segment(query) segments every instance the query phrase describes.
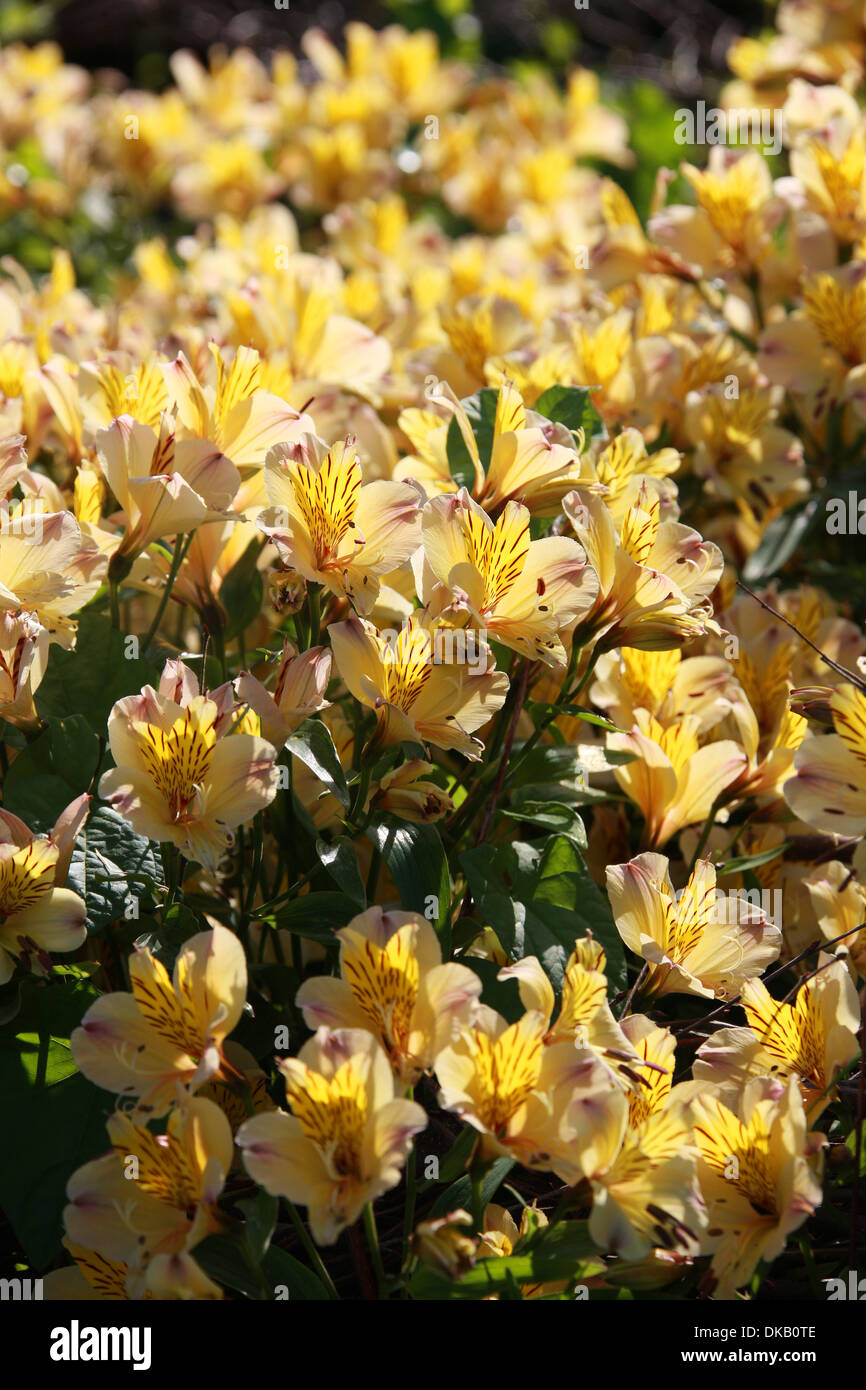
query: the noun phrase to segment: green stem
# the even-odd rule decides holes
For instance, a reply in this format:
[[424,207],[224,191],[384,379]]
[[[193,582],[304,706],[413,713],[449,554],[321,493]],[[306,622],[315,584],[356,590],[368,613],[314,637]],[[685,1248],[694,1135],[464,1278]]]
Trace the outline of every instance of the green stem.
[[365,1233],[373,1264],[378,1287],[378,1293],[380,1300],[385,1298],[385,1274],[379,1244],[378,1235],[372,1203],[368,1202],[364,1207],[363,1216]]
[[289,1214],[301,1241],[317,1275],[325,1288],[329,1299],[333,1301],[338,1300],[338,1295],[332,1279],[326,1268],[296,1207],[288,1198],[283,1198]]
[[159,627],[167,607],[173,587],[183,561],[188,551],[195,533],[194,531],[184,538],[183,534],[177,535],[170,570],[168,574],[161,599],[156,613],[141,646],[142,654],[146,653]]
[[720,807],[718,802],[714,802],[706,819],[689,866],[688,872],[690,876],[707,843],[715,823],[715,819]]
[[367,878],[365,892],[368,905],[374,901],[382,862],[382,853],[378,846],[374,846],[370,866]]
[[480,1237],[483,1233],[484,1217],[483,1192],[483,1170],[478,1163],[474,1163],[470,1171],[472,1211],[473,1221],[476,1232]]
[[[413,1231],[416,1201],[416,1186],[417,1164],[415,1145],[413,1143],[408,1156],[406,1167],[406,1201],[404,1213],[402,1262],[404,1267],[409,1253],[409,1245]],[[409,1087],[406,1099],[413,1100],[414,1087]]]
[[119,584],[117,579],[110,577],[109,583],[111,623],[114,628],[120,630]]
[[321,624],[320,599],[321,593],[320,586],[316,584],[308,584],[309,613],[309,647],[314,647],[319,644]]
[[165,904],[165,912],[171,907],[178,894],[179,885],[178,880],[179,876],[178,871],[179,867],[176,847],[170,842],[163,842],[160,847],[164,874],[166,879],[167,893]]
[[249,918],[252,908],[262,869],[263,849],[262,813],[260,812],[254,817],[253,828],[253,861],[249,887],[243,912],[245,917]]
[[359,777],[355,790],[349,814],[349,822],[353,825],[358,825],[362,817],[371,779],[373,758],[362,756]]

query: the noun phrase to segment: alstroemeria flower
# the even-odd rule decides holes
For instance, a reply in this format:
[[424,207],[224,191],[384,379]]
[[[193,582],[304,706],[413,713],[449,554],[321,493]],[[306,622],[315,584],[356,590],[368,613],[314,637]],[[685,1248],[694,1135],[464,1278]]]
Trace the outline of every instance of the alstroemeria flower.
[[799,1080],[802,1096],[810,1121],[814,1122],[834,1098],[834,1081],[838,1072],[857,1055],[860,1012],[857,992],[844,960],[821,954],[817,972],[802,983],[792,1004],[774,999],[760,979],[750,977],[741,986],[741,1001],[749,1027],[721,1027],[697,1052],[693,1073],[695,1079],[725,1088],[725,1100],[732,1087],[740,1089],[756,1076],[769,1075],[785,1080],[793,1076]]
[[793,1077],[785,1086],[777,1079],[761,1077],[747,1084],[734,1111],[714,1095],[698,1096],[692,1103],[695,1141],[699,1152],[698,1176],[708,1209],[707,1245],[714,1251],[707,1284],[716,1299],[733,1299],[762,1259],[771,1262],[784,1248],[788,1238],[821,1203],[822,1191],[811,1161],[824,1136],[809,1134],[800,1092]]
[[348,597],[359,612],[369,613],[378,598],[380,577],[407,561],[420,542],[419,490],[408,484],[380,480],[364,484],[355,442],[350,438],[330,448],[314,435],[304,435],[298,442],[278,445],[267,456],[264,479],[270,507],[259,515],[257,525],[275,544],[282,559],[310,582],[322,584],[339,597]]
[[649,968],[643,997],[671,993],[692,993],[708,998],[734,998],[743,982],[778,957],[782,939],[780,929],[770,922],[763,910],[739,896],[724,896],[716,887],[716,870],[709,860],[697,860],[687,886],[677,895],[670,880],[668,859],[658,854],[644,853],[624,864],[610,865],[606,872],[608,892],[618,931],[626,945],[646,962]]
[[406,741],[430,743],[441,748],[458,750],[470,759],[477,759],[483,746],[473,735],[503,705],[509,683],[506,674],[497,671],[487,644],[479,641],[476,650],[477,660],[469,664],[446,664],[435,661],[435,633],[425,625],[417,609],[400,631],[395,644],[385,639],[371,623],[355,618],[328,627],[338,670],[352,694],[363,704],[377,712],[378,736],[385,744]]
[[598,579],[577,542],[564,536],[530,541],[530,512],[518,502],[508,501],[495,524],[464,488],[454,497],[437,497],[427,503],[422,513],[423,561],[417,565],[419,596],[432,611],[467,616],[469,623],[522,655],[563,667],[568,657],[558,632],[571,626],[592,607],[598,593]]
[[[834,943],[833,954],[846,954],[850,964],[860,979],[866,979],[866,889],[849,865],[838,860],[834,860],[816,867],[802,880],[810,896],[811,904],[824,940]],[[849,932],[841,942],[835,939]],[[860,927],[860,931],[854,935],[854,929]]]
[[89,798],[83,797],[68,806],[49,836],[35,836],[17,816],[0,809],[0,985],[11,979],[17,958],[23,960],[30,969],[50,967],[49,952],[71,952],[81,946],[86,938],[86,905],[78,895],[63,887],[73,840],[86,815]]
[[119,1112],[106,1122],[113,1152],[84,1165],[73,1174],[66,1189],[69,1201],[62,1216],[69,1241],[126,1266],[126,1291],[130,1298],[220,1298],[221,1292],[197,1265],[190,1253],[201,1240],[221,1227],[216,1204],[232,1164],[233,1146],[229,1123],[218,1107],[207,1099],[185,1097],[169,1117],[165,1135],[158,1135]]
[[307,717],[328,707],[330,702],[324,698],[331,675],[332,655],[325,647],[311,648],[299,655],[289,641],[285,639],[272,694],[256,677],[244,671],[234,684],[238,700],[248,705],[259,718],[262,736],[280,750],[290,736]]
[[527,956],[499,971],[498,980],[516,979],[521,1001],[525,1009],[541,1011],[549,1021],[545,1045],[568,1040],[576,1046],[591,1050],[619,1076],[623,1085],[637,1085],[639,1080],[634,1071],[640,1069],[641,1059],[617,1022],[607,1001],[606,956],[601,944],[588,936],[575,942],[575,947],[565,967],[559,1012],[554,1020],[556,1001],[553,987],[536,956]]
[[146,837],[175,845],[184,854],[213,870],[231,839],[234,828],[247,821],[272,801],[277,789],[276,752],[271,744],[251,733],[235,732],[231,714],[236,704],[231,686],[200,696],[196,682],[195,694],[186,699],[177,689],[172,696],[147,686],[140,694],[117,701],[108,719],[108,737],[116,766],[102,775],[99,794]]
[[182,352],[162,369],[168,394],[179,423],[179,433],[186,439],[208,441],[232,462],[245,480],[237,500],[238,510],[264,503],[261,468],[268,452],[275,444],[297,439],[314,427],[310,416],[300,413],[278,396],[263,388],[264,364],[258,351],[248,346],[239,346],[228,368],[216,344],[210,346],[216,376],[215,384],[203,383]]
[[618,529],[603,500],[593,496],[574,493],[565,498],[562,506],[600,581],[599,594],[590,611],[575,630],[575,640],[583,642],[595,637],[605,651],[623,645],[655,650],[681,645],[690,638],[714,629],[710,596],[724,569],[721,553],[715,545],[702,539],[697,532],[673,520],[661,521],[659,495],[652,496],[646,484],[642,484],[637,499],[627,510]]
[[387,912],[377,905],[353,918],[337,935],[340,941],[340,979],[318,975],[303,982],[295,1000],[309,1028],[364,1028],[374,1033],[387,1052],[396,1076],[403,1085],[413,1085],[434,1061],[455,1030],[469,1021],[482,986],[477,974],[455,961],[443,963],[440,944],[432,925],[418,914],[397,911]]
[[461,1030],[436,1058],[435,1069],[440,1085],[439,1105],[451,1110],[479,1132],[481,1157],[510,1156],[529,1168],[556,1172],[566,1183],[576,1183],[583,1175],[578,1147],[574,1142],[578,1131],[569,1116],[580,1098],[597,1110],[605,1108],[609,1095],[619,1091],[608,1067],[602,1065],[591,1051],[576,1046],[573,1040],[544,1045],[549,1021],[541,1011],[530,1010],[512,1026],[492,1009],[479,1004],[472,1025]]
[[[696,1179],[695,1150],[691,1124],[684,1106],[671,1098],[669,1075],[666,1081],[641,1097],[620,1093],[601,1110],[585,1103],[576,1104],[572,1117],[581,1161],[594,1193],[589,1232],[601,1249],[614,1251],[624,1260],[640,1260],[659,1247],[693,1255],[699,1253],[701,1232],[706,1217]],[[645,1049],[648,1061],[669,1063],[673,1048],[654,1038]],[[581,1148],[582,1130],[595,1136]]]
[[410,823],[423,824],[433,822],[452,812],[454,808],[452,799],[439,784],[428,779],[427,775],[433,771],[433,764],[414,758],[406,761],[396,768],[384,774],[372,784],[366,809],[371,806],[378,812],[389,812]]
[[[563,495],[577,489],[601,490],[588,460],[580,456],[570,429],[527,409],[513,382],[506,379],[500,383],[494,420],[489,463],[484,468],[476,439],[464,408],[446,383],[440,382],[433,399],[454,416],[474,468],[472,497],[486,512],[496,515],[509,501],[518,501],[535,516],[552,516],[560,510]],[[398,422],[417,452],[399,463],[394,477],[417,480],[430,492],[452,493],[457,490],[448,465],[446,446],[449,420],[434,411],[411,408],[402,412]]]
[[701,720],[697,715],[685,715],[676,723],[666,727],[645,709],[635,710],[635,722],[630,732],[607,734],[607,744],[612,751],[633,754],[632,760],[614,768],[614,775],[620,787],[639,808],[644,820],[643,844],[660,848],[684,827],[705,821],[713,805],[748,769],[748,756],[734,740],[722,740],[701,745],[699,739]]
[[414,1136],[426,1128],[427,1114],[417,1103],[395,1096],[395,1080],[388,1058],[374,1036],[366,1031],[319,1029],[295,1057],[277,1061],[284,1076],[291,1115],[281,1110],[250,1118],[236,1136],[249,1174],[268,1191],[306,1205],[313,1238],[321,1245],[333,1244],[344,1228],[356,1222],[366,1204],[397,1184]]
[[73,645],[75,630],[72,616],[92,598],[98,589],[105,560],[83,534],[72,512],[43,510],[39,501],[34,510],[19,505],[3,517],[0,538],[0,612],[15,614],[29,612],[55,641],[68,648]]
[[158,433],[125,413],[95,435],[100,466],[122,512],[114,519],[124,530],[117,554],[131,558],[143,552],[153,540],[193,530],[205,521],[221,519],[239,488],[240,476],[234,464],[209,440],[194,439],[176,440],[173,418],[164,413]]
[[222,1044],[238,1023],[246,1000],[247,978],[246,957],[237,936],[222,925],[189,938],[177,956],[172,978],[148,949],[137,949],[128,962],[132,993],[105,994],[94,1002],[71,1037],[71,1049],[78,1067],[91,1081],[107,1090],[137,1098],[137,1110],[154,1115],[163,1115],[176,1100],[178,1082],[192,1091],[222,1071]]
[[14,725],[34,724],[38,718],[33,697],[44,676],[47,664],[50,635],[33,614],[0,611],[0,717]]
[[847,682],[834,690],[829,701],[835,733],[811,738],[801,744],[794,759],[795,775],[784,784],[783,794],[794,814],[827,835],[862,836],[866,828],[866,693]]

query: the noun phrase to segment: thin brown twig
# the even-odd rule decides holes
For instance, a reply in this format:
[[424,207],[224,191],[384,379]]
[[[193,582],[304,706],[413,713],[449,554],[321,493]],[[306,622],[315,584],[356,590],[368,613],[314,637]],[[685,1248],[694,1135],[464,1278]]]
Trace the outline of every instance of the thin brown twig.
[[524,664],[518,679],[518,685],[512,717],[506,734],[498,773],[479,833],[477,845],[484,843],[490,828],[504,781],[506,772],[520,717],[526,697],[532,664],[528,662]]
[[[816,949],[826,949],[852,935],[856,935],[866,927],[866,923],[862,923],[857,926],[828,941],[814,943],[791,960],[784,963],[762,979],[765,984],[783,972],[791,968]],[[738,994],[709,1014],[699,1019],[684,1020],[680,1023],[674,1022],[669,1025],[674,1032],[679,1026],[683,1028],[699,1024],[703,1025],[740,1003],[741,996]],[[803,982],[798,979],[797,988]],[[823,965],[819,970],[828,967]]]
[[836,662],[828,656],[790,620],[762,599],[738,579],[736,585],[746,593],[775,618],[785,624],[829,666],[846,679],[852,682],[862,691],[866,694],[866,681],[847,668]]

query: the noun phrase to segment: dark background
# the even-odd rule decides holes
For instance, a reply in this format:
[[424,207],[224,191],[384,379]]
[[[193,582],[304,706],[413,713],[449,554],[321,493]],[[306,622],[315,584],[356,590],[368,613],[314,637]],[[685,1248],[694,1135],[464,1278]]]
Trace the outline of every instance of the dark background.
[[429,27],[439,34],[445,52],[500,63],[529,58],[540,58],[556,70],[574,61],[598,69],[614,82],[648,78],[672,94],[688,95],[703,92],[708,77],[725,75],[725,53],[733,37],[771,26],[774,6],[751,0],[637,0],[588,0],[588,9],[575,9],[574,0],[476,0],[466,20],[465,0],[354,0],[290,1],[290,9],[277,9],[272,0],[34,0],[0,0],[0,38],[51,36],[60,42],[69,60],[89,68],[118,67],[140,85],[159,86],[168,78],[164,55],[181,46],[203,54],[213,45],[248,46],[265,58],[275,48],[288,46],[296,51],[303,30],[316,25],[337,39],[346,21],[362,20],[377,28],[396,21],[410,28]]

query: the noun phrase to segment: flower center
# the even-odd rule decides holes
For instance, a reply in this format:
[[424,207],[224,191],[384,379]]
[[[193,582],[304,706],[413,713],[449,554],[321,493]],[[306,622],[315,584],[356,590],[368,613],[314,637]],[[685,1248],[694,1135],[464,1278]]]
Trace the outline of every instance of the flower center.
[[155,786],[168,805],[173,819],[179,822],[187,817],[188,808],[195,798],[208,772],[216,740],[212,711],[194,709],[190,706],[167,733],[156,725],[133,722],[131,728],[138,735],[141,759]]

